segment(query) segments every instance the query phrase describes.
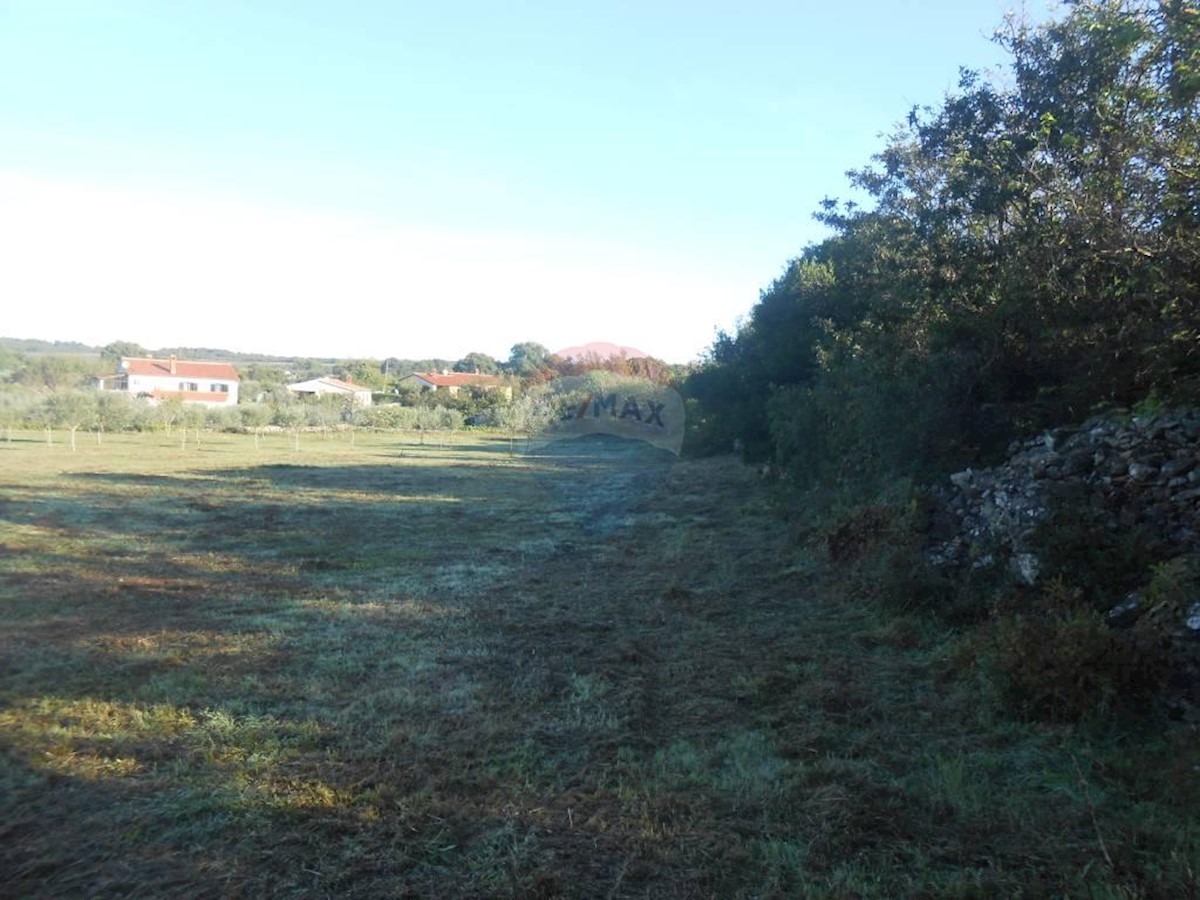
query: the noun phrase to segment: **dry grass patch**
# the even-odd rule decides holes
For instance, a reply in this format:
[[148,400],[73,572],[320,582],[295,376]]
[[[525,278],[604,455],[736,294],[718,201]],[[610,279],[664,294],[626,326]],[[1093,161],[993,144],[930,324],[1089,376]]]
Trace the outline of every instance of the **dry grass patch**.
[[16,895],[581,897],[964,896],[1038,894],[1165,895],[1188,886],[1197,862],[1195,743],[1041,730],[999,716],[986,691],[948,666],[948,637],[913,617],[888,619],[872,604],[832,602],[819,555],[792,543],[756,477],[728,459],[675,463],[628,448],[510,458],[506,441],[469,437],[446,449],[379,434],[288,441],[214,436],[197,449],[145,434],[69,451],[30,442],[1,447],[0,564],[0,883]]

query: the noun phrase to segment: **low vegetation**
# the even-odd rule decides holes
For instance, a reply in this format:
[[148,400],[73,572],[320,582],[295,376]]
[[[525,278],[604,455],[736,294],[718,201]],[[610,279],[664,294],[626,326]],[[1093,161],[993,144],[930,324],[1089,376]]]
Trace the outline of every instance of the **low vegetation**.
[[0,882],[14,896],[241,896],[842,897],[1038,895],[1185,896],[1196,890],[1198,751],[1191,736],[1126,725],[1035,724],[1009,715],[997,684],[962,662],[975,650],[916,611],[883,610],[878,592],[846,603],[825,546],[797,543],[779,520],[768,485],[730,458],[675,462],[639,445],[576,442],[513,458],[506,438],[474,435],[447,449],[387,433],[293,442],[286,436],[214,435],[186,451],[165,434],[121,434],[70,450],[21,431],[0,449],[0,668]]
[[818,214],[833,235],[806,249],[766,291],[736,334],[722,336],[688,388],[697,402],[693,446],[728,450],[737,439],[755,459],[768,459],[800,481],[867,497],[900,477],[925,477],[1000,457],[1013,436],[1084,420],[1097,405],[1129,407],[1148,398],[1161,405],[1195,404],[1200,380],[1200,205],[1200,13],[1195,4],[1170,0],[1082,0],[1065,4],[1056,20],[1039,27],[1014,19],[995,38],[1010,57],[1003,73],[962,72],[958,89],[936,106],[914,108],[870,165],[850,174],[869,204],[827,202]]
[[[1200,583],[1190,519],[1174,521],[1171,540],[1153,538],[1149,509],[1193,510],[1194,435],[1148,463],[1116,439],[1060,465],[1103,466],[1085,491],[1066,483],[1018,536],[1039,551],[1037,573],[1007,570],[972,543],[951,568],[930,565],[930,540],[953,472],[963,484],[1010,453],[1101,410],[1116,422],[1196,407],[1200,370],[1200,12],[1175,0],[1078,0],[1043,27],[1012,20],[999,36],[1013,63],[1002,77],[969,72],[938,108],[915,109],[871,166],[851,176],[871,206],[827,202],[820,214],[832,236],[802,253],[686,383],[691,459],[597,438],[532,449],[532,395],[495,415],[479,397],[436,410],[408,398],[369,410],[290,402],[279,360],[248,365],[243,396],[265,398],[210,416],[178,406],[138,407],[75,393],[86,363],[56,364],[40,344],[0,352],[0,712],[0,891],[21,896],[872,897],[1183,897],[1200,893],[1200,746],[1185,715],[1163,716],[1161,692],[1180,674],[1173,647]],[[585,367],[520,343],[507,362],[469,353],[455,368],[505,373],[526,388]],[[341,374],[388,391],[412,360],[312,362],[304,374]],[[619,373],[666,383],[687,373],[652,362],[618,362]],[[1132,591],[1148,611],[1118,632],[1105,610]],[[1142,510],[1103,507],[1153,469]],[[475,414],[504,431],[465,429]]]
[[[791,261],[733,335],[722,335],[686,387],[692,406],[690,445],[697,453],[741,451],[776,478],[786,516],[796,534],[843,554],[834,589],[850,603],[877,601],[971,636],[969,659],[981,677],[1004,681],[1012,714],[1056,722],[1116,716],[1121,705],[1150,708],[1148,697],[1173,678],[1171,638],[1197,597],[1174,601],[1175,617],[1116,636],[1103,615],[1133,589],[1149,597],[1162,572],[1194,568],[1194,540],[1149,543],[1144,522],[1124,522],[1125,483],[1162,460],[1124,456],[1106,473],[1112,505],[1098,510],[1081,493],[1053,497],[1052,520],[1034,536],[1043,578],[992,577],[985,540],[971,542],[973,559],[956,571],[931,569],[923,552],[951,475],[1003,463],[1012,445],[1105,414],[1116,424],[1196,408],[1200,390],[1200,8],[1171,0],[1081,0],[1064,4],[1045,25],[1010,17],[995,38],[1009,56],[1004,72],[962,72],[957,88],[936,105],[914,108],[870,164],[850,174],[865,203],[826,201],[817,215],[832,234]],[[1179,453],[1196,454],[1194,438]]]

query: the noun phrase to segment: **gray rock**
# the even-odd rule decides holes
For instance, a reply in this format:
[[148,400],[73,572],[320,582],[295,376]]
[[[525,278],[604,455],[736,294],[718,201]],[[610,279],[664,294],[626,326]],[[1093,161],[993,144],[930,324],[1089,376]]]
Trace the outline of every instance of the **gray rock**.
[[1111,608],[1106,615],[1106,620],[1109,625],[1115,628],[1127,628],[1133,625],[1141,614],[1142,597],[1139,591],[1132,591],[1122,601]]
[[961,490],[967,488],[971,483],[973,476],[973,471],[969,468],[966,470],[950,475],[950,480],[953,485]]
[[1062,469],[1063,477],[1075,477],[1089,472],[1094,466],[1094,455],[1089,449],[1081,449],[1073,452],[1066,457]]
[[[1140,419],[1137,424],[1115,419],[1091,419],[1075,430],[1059,429],[1010,444],[1008,461],[990,469],[969,469],[952,474],[941,498],[947,513],[932,520],[926,557],[931,564],[965,569],[1004,564],[1020,582],[1033,585],[1042,574],[1037,542],[1039,525],[1050,517],[1051,499],[1061,492],[1096,517],[1097,527],[1113,532],[1136,527],[1146,528],[1163,558],[1196,549],[1200,532],[1200,413]],[[1137,595],[1129,595],[1106,614],[1112,627],[1128,627],[1143,614]],[[1195,609],[1197,652],[1200,657],[1200,602]]]
[[1137,482],[1146,482],[1152,480],[1159,474],[1159,470],[1154,466],[1147,463],[1137,461],[1130,463],[1128,471],[1130,477]]
[[1034,554],[1025,552],[1015,554],[1011,561],[1011,566],[1019,578],[1027,585],[1035,584],[1040,573],[1040,562]]
[[1112,455],[1104,454],[1096,464],[1097,469],[1107,476],[1116,476],[1125,474],[1127,470],[1127,462],[1116,455]]
[[978,570],[991,567],[996,564],[994,554],[988,553],[971,562],[971,570]]
[[1169,479],[1173,479],[1185,475],[1196,468],[1196,459],[1191,456],[1186,456],[1166,461],[1162,466],[1161,472],[1163,476]]

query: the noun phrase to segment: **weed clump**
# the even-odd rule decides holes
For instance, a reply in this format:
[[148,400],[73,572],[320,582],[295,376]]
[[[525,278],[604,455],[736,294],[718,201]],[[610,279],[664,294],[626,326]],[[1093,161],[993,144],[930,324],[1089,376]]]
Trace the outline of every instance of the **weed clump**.
[[891,613],[929,615],[947,624],[963,624],[980,620],[984,608],[976,584],[959,581],[929,565],[923,553],[932,508],[927,498],[917,493],[888,503],[858,506],[833,519],[824,532],[824,541],[829,561],[836,568],[834,586],[843,601],[857,603],[880,602]]
[[1164,552],[1161,537],[1146,525],[1138,524],[1120,527],[1113,520],[1113,513],[1093,497],[1088,497],[1082,485],[1061,486],[1054,499],[1048,519],[1036,530],[1032,543],[1037,547],[1044,577],[1051,580],[1058,578],[1078,589],[1086,602],[1095,607],[1110,607],[1136,586]]
[[1001,681],[1003,695],[1013,711],[1024,717],[1053,722],[1079,721],[1112,712],[1129,714],[1143,711],[1153,696],[1165,686],[1170,667],[1162,633],[1150,622],[1126,632],[1112,628],[1101,613],[1082,602],[1082,591],[1057,578],[1039,589],[1015,594],[999,607],[985,629],[981,662]]

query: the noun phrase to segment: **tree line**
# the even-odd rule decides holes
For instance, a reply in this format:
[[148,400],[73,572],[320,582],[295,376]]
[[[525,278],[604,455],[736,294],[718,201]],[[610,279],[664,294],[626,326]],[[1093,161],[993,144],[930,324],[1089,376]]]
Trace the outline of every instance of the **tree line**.
[[[269,430],[283,430],[297,437],[301,430],[365,429],[410,432],[419,435],[450,433],[475,424],[499,428],[513,438],[532,435],[545,420],[540,387],[558,377],[598,371],[648,379],[661,384],[674,382],[682,369],[651,359],[561,359],[532,341],[515,345],[504,364],[481,353],[472,353],[450,366],[439,360],[299,360],[250,362],[241,366],[240,402],[234,407],[210,408],[171,400],[150,404],[121,392],[97,391],[91,385],[98,371],[114,371],[121,357],[150,355],[144,348],[131,342],[116,341],[91,354],[43,352],[42,342],[32,351],[0,348],[0,432],[10,443],[15,429],[40,429],[51,444],[57,430],[74,449],[78,433],[87,432],[101,442],[106,433],[128,431],[176,432],[184,442],[190,430],[198,441],[206,431],[249,431],[258,439]],[[519,393],[512,403],[499,391],[465,387],[453,395],[445,391],[424,392],[402,381],[411,372],[444,369],[504,376]],[[340,396],[299,397],[287,390],[287,383],[330,375],[373,388],[377,403],[366,408]]]
[[[264,358],[248,356],[234,361],[242,379],[240,397],[250,400],[275,394],[290,383],[330,376],[362,385],[379,394],[392,395],[412,404],[418,393],[403,382],[411,373],[447,371],[493,375],[507,379],[515,389],[598,369],[643,378],[662,384],[673,383],[687,374],[688,367],[669,365],[653,358],[579,359],[559,357],[537,342],[520,342],[512,346],[508,359],[500,360],[481,352],[472,352],[457,360],[435,358],[415,359],[358,359]],[[226,351],[173,348],[150,351],[135,342],[115,341],[98,349],[80,345],[0,338],[0,390],[62,391],[89,387],[96,375],[114,372],[121,357],[176,356],[183,358],[223,360],[237,356]],[[468,392],[458,404],[468,416],[474,410],[468,398],[480,401],[487,399]],[[442,395],[436,398],[439,405],[456,405],[456,401]]]
[[900,477],[925,476],[996,458],[1013,436],[1084,418],[1095,409],[1146,402],[1195,403],[1200,378],[1200,9],[1191,0],[1077,0],[1054,21],[1036,26],[1011,18],[994,38],[1008,52],[1007,72],[990,75],[963,69],[957,88],[940,105],[913,109],[868,166],[849,173],[850,183],[870,199],[866,205],[827,199],[816,214],[832,235],[805,249],[767,289],[736,333],[719,335],[700,370],[688,380],[692,447],[704,452],[740,446],[751,459],[766,460],[797,483],[868,496]]
[[178,435],[185,443],[190,432],[198,442],[204,433],[219,432],[253,433],[257,440],[270,431],[284,431],[294,436],[303,431],[326,432],[357,429],[435,434],[460,431],[468,421],[459,409],[440,406],[408,406],[393,404],[366,407],[332,396],[302,400],[293,396],[276,395],[259,402],[242,403],[232,407],[209,407],[169,400],[151,405],[120,392],[100,392],[83,388],[35,394],[9,391],[0,393],[0,439],[11,443],[14,431],[33,429],[43,432],[47,443],[54,444],[56,431],[74,450],[79,433],[86,433],[101,443],[106,434],[117,432],[155,432]]

